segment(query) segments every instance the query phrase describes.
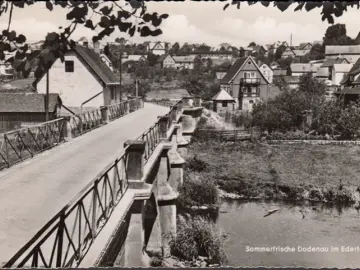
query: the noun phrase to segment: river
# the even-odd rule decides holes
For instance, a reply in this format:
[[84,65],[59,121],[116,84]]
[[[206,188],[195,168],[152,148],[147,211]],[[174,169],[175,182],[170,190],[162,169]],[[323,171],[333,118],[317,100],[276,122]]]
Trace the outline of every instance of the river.
[[[277,202],[241,202],[228,200],[222,202],[219,215],[216,219],[216,224],[228,235],[225,250],[228,257],[228,265],[235,267],[257,267],[261,266],[270,267],[283,267],[287,266],[300,267],[319,267],[356,268],[360,266],[360,213],[352,207],[344,208],[321,204],[293,205]],[[261,247],[274,247],[282,248],[289,247],[290,252],[279,251],[275,252],[249,252],[250,248]],[[323,251],[311,252],[300,251],[299,248],[323,248]],[[263,215],[274,209],[278,209],[278,211],[266,217]],[[352,252],[349,248],[355,248]]]

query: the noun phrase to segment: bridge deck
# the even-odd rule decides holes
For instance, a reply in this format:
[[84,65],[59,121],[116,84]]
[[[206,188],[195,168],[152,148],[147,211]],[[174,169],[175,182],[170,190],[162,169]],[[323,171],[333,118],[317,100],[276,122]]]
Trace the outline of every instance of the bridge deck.
[[135,139],[150,127],[157,120],[157,116],[166,114],[170,108],[145,103],[144,108],[127,115],[108,124],[43,153],[11,168],[0,172],[0,263],[7,261],[28,241],[33,237],[38,230],[64,206],[107,165],[124,153],[123,143],[129,139]]

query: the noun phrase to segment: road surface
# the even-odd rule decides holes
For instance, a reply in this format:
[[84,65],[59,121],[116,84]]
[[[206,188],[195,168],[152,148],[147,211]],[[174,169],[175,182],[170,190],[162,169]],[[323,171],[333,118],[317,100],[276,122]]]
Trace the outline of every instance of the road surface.
[[145,103],[144,108],[129,114],[110,123],[54,148],[10,168],[0,172],[0,261],[1,265],[12,257],[24,244],[30,240],[41,227],[59,211],[106,166],[124,153],[123,143],[127,140],[137,138],[156,122],[157,117],[167,113],[170,108]]

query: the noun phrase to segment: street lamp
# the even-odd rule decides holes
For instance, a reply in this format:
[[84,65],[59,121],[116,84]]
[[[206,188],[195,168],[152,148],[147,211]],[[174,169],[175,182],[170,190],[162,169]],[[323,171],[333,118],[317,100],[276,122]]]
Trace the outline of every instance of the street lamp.
[[121,84],[122,82],[122,61],[123,57],[124,59],[128,58],[128,56],[126,52],[122,53],[120,49],[119,60],[119,80],[120,78],[119,85],[120,97],[120,101],[122,101],[122,88],[121,90],[122,86]]

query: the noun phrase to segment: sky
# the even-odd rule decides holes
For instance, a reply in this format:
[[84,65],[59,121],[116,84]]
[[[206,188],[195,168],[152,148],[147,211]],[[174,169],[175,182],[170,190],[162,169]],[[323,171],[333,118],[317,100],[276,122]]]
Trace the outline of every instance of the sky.
[[[309,42],[322,39],[329,23],[321,21],[320,9],[315,9],[309,12],[303,11],[293,12],[294,6],[283,12],[271,6],[266,8],[259,3],[250,6],[245,2],[241,3],[241,8],[237,10],[236,6],[231,6],[223,12],[224,2],[195,2],[187,0],[183,2],[147,2],[148,12],[169,13],[168,19],[164,20],[160,27],[164,31],[161,36],[151,38],[135,37],[131,38],[116,30],[107,41],[113,41],[117,37],[126,37],[134,42],[153,41],[166,41],[171,43],[178,42],[182,44],[186,42],[195,43],[205,43],[214,47],[225,42],[237,47],[246,46],[252,41],[263,45],[273,43],[279,40],[290,42],[290,37],[292,33],[292,45],[297,45],[301,42]],[[57,8],[50,12],[45,7],[45,3],[40,2],[28,8],[14,10],[12,22],[10,29],[24,34],[30,42],[44,39],[48,32],[57,31],[59,26],[67,26],[65,9]],[[335,18],[335,23],[345,23],[349,37],[355,38],[360,30],[359,22],[360,18],[360,10],[354,8],[347,11],[341,18]],[[75,40],[83,36],[90,38],[94,35],[92,31],[83,27],[78,27],[72,36]],[[8,22],[7,14],[0,16],[0,29],[6,29]]]

